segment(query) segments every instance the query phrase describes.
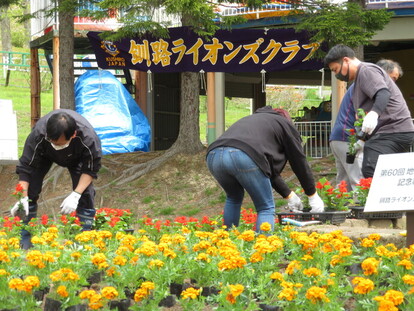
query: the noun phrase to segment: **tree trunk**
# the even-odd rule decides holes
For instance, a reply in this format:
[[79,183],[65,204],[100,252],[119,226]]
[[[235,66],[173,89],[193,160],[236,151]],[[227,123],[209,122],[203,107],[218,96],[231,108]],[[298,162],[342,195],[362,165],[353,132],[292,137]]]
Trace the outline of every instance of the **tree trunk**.
[[[31,20],[26,20],[23,25],[25,33],[24,34],[26,39],[28,40],[24,40],[24,46],[25,48],[29,48],[29,43],[31,40],[31,31],[30,26],[31,28],[30,21]],[[24,14],[30,14],[30,0],[26,0],[24,4],[25,9],[24,10]]]
[[[74,54],[74,14],[72,10],[59,10],[59,41],[60,39],[59,48],[59,76],[60,98],[60,108],[75,109],[74,98],[74,66],[73,62]],[[69,0],[59,0],[59,8],[65,7],[64,2]]]
[[183,72],[181,75],[181,87],[180,110],[180,125],[178,137],[174,144],[171,148],[180,153],[189,154],[196,154],[203,150],[203,146],[200,140],[199,115],[199,85],[198,74],[193,72]]
[[7,13],[8,12],[8,8],[1,8],[0,11],[0,17],[1,37],[1,41],[2,49],[0,50],[7,51],[12,51],[11,34],[10,24],[10,20]]

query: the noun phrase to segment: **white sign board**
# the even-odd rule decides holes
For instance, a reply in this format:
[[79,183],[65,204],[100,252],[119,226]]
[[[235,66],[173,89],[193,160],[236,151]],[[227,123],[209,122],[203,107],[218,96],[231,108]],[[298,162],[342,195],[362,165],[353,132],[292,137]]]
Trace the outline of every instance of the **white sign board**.
[[383,212],[406,211],[414,211],[414,153],[401,153],[397,154],[380,155],[376,166],[371,186],[365,206],[364,212]]

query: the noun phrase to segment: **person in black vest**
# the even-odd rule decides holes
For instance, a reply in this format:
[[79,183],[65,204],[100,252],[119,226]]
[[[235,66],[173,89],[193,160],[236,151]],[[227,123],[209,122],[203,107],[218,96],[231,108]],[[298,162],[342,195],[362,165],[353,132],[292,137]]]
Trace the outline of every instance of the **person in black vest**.
[[[76,211],[76,215],[81,222],[84,230],[91,230],[95,214],[94,202],[95,192],[92,182],[96,177],[101,165],[101,143],[91,124],[83,117],[74,111],[65,109],[59,109],[51,112],[38,120],[25,142],[23,153],[16,168],[16,172],[19,176],[19,183],[23,189],[24,197],[11,208],[11,215],[15,215],[21,204],[26,214],[25,224],[29,222],[32,218],[37,216],[37,202],[42,189],[43,180],[53,163],[68,168],[72,181],[72,191],[63,201],[60,206],[62,214],[70,214]],[[30,236],[29,232],[22,230],[21,247],[26,249],[31,247]]]

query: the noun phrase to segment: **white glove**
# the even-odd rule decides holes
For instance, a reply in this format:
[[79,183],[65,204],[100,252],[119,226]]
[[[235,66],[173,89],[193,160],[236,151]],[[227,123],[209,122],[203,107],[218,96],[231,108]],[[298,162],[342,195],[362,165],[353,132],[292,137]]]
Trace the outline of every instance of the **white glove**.
[[294,212],[298,212],[303,210],[303,205],[300,198],[298,197],[296,193],[292,191],[288,197],[288,207],[290,211]]
[[309,200],[309,204],[311,208],[311,212],[315,213],[319,213],[324,212],[324,203],[323,201],[319,196],[317,192],[313,195],[308,197]]
[[20,207],[21,206],[22,206],[25,212],[26,216],[28,216],[29,212],[29,199],[26,195],[26,197],[21,198],[12,208],[10,212],[13,217],[15,216]]
[[79,200],[81,196],[82,195],[76,192],[74,190],[62,203],[60,207],[61,207],[61,213],[64,214],[70,214],[76,210],[78,206]]
[[359,140],[355,143],[354,148],[355,146],[356,156],[356,157],[360,157],[358,156],[363,153],[363,149],[364,149],[365,142],[361,140]]
[[361,130],[366,133],[370,135],[374,130],[376,127],[378,123],[378,113],[377,113],[374,111],[370,111],[364,118]]

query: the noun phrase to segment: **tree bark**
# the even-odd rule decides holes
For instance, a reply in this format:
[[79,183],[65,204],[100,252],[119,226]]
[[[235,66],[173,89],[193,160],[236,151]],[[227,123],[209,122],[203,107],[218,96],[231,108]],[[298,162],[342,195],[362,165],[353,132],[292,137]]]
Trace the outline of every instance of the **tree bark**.
[[[60,42],[59,47],[59,75],[60,97],[60,108],[63,108],[75,110],[74,95],[74,66],[73,62],[74,54],[74,14],[72,10],[59,10],[59,38]],[[64,3],[69,0],[59,0],[59,8],[65,7]]]
[[203,146],[200,140],[199,115],[199,85],[198,74],[193,72],[183,72],[181,75],[181,87],[180,110],[180,125],[178,137],[177,139],[171,148],[180,153],[189,154],[196,154],[203,150]]
[[12,51],[11,34],[10,24],[10,20],[7,14],[8,10],[8,8],[1,8],[0,11],[0,18],[1,36],[1,40],[2,50],[5,51]]

